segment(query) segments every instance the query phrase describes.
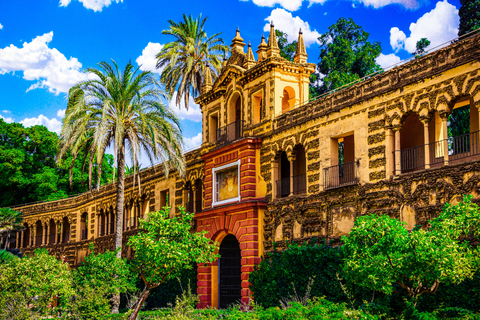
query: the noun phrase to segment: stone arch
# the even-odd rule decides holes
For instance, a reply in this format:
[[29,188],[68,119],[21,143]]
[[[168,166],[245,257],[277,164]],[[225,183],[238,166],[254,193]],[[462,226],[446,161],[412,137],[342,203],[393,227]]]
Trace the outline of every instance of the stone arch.
[[290,86],[285,86],[283,90],[282,101],[282,112],[285,112],[291,109],[295,106],[296,97],[295,90]]
[[237,90],[236,90],[232,92],[227,101],[227,124],[233,123],[237,121],[241,121],[242,119],[243,101],[241,92]]

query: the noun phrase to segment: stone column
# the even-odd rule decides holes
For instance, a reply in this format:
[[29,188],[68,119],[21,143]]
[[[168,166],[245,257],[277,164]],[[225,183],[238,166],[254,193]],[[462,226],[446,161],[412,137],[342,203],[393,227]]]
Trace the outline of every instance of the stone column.
[[401,174],[401,153],[400,128],[396,128],[395,133],[395,175],[397,175]]
[[394,173],[395,165],[394,160],[395,142],[395,136],[393,131],[392,128],[387,128],[386,131],[386,147],[385,152],[386,164],[387,178],[391,177]]
[[196,213],[196,185],[195,182],[192,186],[192,194],[193,198],[192,213]]
[[425,168],[425,169],[429,169],[430,167],[430,147],[429,142],[430,144],[429,137],[429,119],[424,119],[422,120],[424,127],[424,150],[425,164],[424,162]]
[[448,138],[448,117],[447,113],[443,113],[440,115],[442,119],[443,135],[444,161],[444,165],[448,165],[449,163],[449,157]]
[[272,167],[273,167],[272,175],[272,179],[271,180],[273,185],[272,188],[272,200],[276,198],[279,193],[279,191],[277,187],[278,174],[279,160],[280,159],[274,159]]
[[15,248],[20,248],[20,247],[21,231],[17,231],[16,234],[16,244]]
[[49,244],[50,228],[50,224],[51,223],[47,222],[45,224],[45,243],[43,244],[47,245]]
[[17,248],[23,248],[23,244],[24,232],[26,231],[20,231],[19,247]]
[[290,195],[291,197],[294,193],[293,192],[293,171],[294,167],[293,164],[295,160],[295,157],[293,156],[289,156],[288,159],[290,166]]
[[[63,220],[61,220],[57,221],[58,224],[57,229],[56,244],[59,244],[63,242]],[[59,225],[59,229],[58,227]],[[59,236],[58,234],[59,232]]]

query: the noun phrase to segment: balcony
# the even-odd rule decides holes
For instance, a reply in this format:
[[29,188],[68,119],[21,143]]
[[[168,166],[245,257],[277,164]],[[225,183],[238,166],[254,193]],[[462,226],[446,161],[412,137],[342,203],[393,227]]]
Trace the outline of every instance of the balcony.
[[[306,174],[300,174],[302,175],[293,176],[293,194],[296,195],[302,194],[306,193]],[[277,198],[279,198],[286,197],[290,195],[290,177],[286,177],[288,178],[283,178],[276,181],[277,185]]]
[[221,146],[225,145],[242,137],[243,135],[243,131],[244,121],[240,120],[231,123],[223,127],[217,129],[216,134],[216,141],[217,145]]
[[325,168],[324,169],[324,189],[326,190],[349,186],[358,184],[357,169],[358,164],[359,166],[359,161],[353,161]]
[[[442,140],[428,144],[396,151],[393,152],[395,166],[395,174],[401,174],[425,169],[443,166],[448,161],[449,164],[461,162],[462,161],[475,160],[480,158],[480,131],[475,132]],[[444,151],[448,147],[448,154]]]

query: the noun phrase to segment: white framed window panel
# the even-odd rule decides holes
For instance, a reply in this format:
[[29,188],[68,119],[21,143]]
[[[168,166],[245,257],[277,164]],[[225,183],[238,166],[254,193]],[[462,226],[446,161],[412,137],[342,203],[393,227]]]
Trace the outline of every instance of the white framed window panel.
[[[212,207],[225,204],[234,202],[238,202],[241,200],[240,191],[240,166],[241,160],[237,160],[236,162],[230,163],[219,167],[213,168],[212,167],[213,189],[212,195],[213,195]],[[237,197],[224,200],[220,201],[216,200],[218,199],[219,186],[219,182],[217,178],[217,172],[220,172],[235,166],[237,166],[238,174],[237,172],[238,195]]]

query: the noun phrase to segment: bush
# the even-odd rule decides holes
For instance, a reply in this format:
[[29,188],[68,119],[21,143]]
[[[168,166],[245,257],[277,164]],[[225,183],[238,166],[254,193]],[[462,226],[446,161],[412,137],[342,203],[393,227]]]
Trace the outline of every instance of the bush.
[[266,255],[249,276],[250,288],[257,303],[265,308],[280,306],[280,301],[296,297],[304,299],[309,287],[309,297],[326,297],[329,301],[339,303],[349,303],[351,307],[360,308],[368,307],[384,310],[387,300],[386,296],[357,286],[344,280],[342,268],[343,252],[339,247],[334,248],[323,243],[318,244],[314,241],[300,245],[294,243],[289,245],[287,249],[283,251],[274,250]]

